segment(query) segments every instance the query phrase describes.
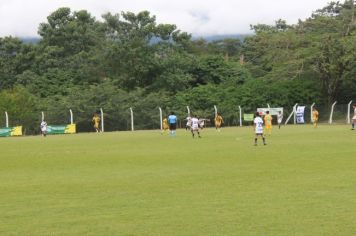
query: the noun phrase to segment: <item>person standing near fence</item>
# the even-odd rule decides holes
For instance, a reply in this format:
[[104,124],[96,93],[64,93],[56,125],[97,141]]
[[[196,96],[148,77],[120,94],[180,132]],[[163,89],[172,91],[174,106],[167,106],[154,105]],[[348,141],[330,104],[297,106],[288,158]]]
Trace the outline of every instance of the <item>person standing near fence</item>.
[[279,128],[280,129],[283,118],[283,115],[281,111],[279,111],[277,115],[277,120]]
[[41,133],[43,137],[46,137],[47,133],[47,122],[44,120],[43,120],[40,125]]
[[168,131],[169,127],[168,125],[168,121],[167,118],[164,118],[162,123],[163,123],[162,127],[163,125],[162,129],[163,127],[161,134],[166,133],[164,132]]
[[269,113],[269,111],[266,111],[266,116],[265,114],[264,118],[266,129],[267,132],[268,130],[268,134],[271,135],[272,129],[272,122],[273,118],[272,117]]
[[312,115],[312,119],[314,120],[312,120],[314,127],[315,128],[316,128],[318,123],[318,118],[319,114],[316,108],[314,106],[313,108]]
[[256,112],[256,115],[254,119],[254,123],[255,137],[255,141],[254,145],[257,146],[257,141],[259,136],[261,136],[263,141],[263,144],[266,145],[265,136],[264,138],[263,129],[263,121],[261,117],[260,116],[259,112]]
[[95,113],[92,119],[93,125],[94,128],[96,132],[100,132],[99,123],[100,125],[100,119],[99,115]]
[[217,131],[220,132],[221,125],[224,123],[222,116],[221,117],[220,113],[217,113],[217,114],[214,121],[215,121],[215,126]]
[[353,105],[354,113],[354,114],[352,118],[352,130],[356,129],[355,128],[356,116],[356,104]]
[[169,116],[168,115],[168,119],[170,134],[172,136],[176,136],[177,119],[177,116],[173,113],[175,112],[171,112]]

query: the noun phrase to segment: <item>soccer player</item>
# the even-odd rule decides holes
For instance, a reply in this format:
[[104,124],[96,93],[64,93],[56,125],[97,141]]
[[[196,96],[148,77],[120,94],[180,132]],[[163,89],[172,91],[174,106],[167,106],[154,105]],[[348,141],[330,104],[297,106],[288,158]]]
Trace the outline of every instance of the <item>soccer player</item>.
[[220,132],[221,125],[224,123],[222,116],[221,117],[220,113],[217,113],[217,117],[216,115],[214,122],[215,120],[215,126],[217,131]]
[[279,111],[277,115],[277,120],[279,128],[280,129],[283,118],[283,115],[281,111]]
[[316,108],[314,107],[313,106],[312,115],[312,123],[313,121],[314,128],[316,128],[318,123],[318,118],[319,114]]
[[266,111],[266,115],[264,116],[264,120],[266,128],[266,131],[268,131],[268,134],[271,135],[272,129],[272,122],[273,118],[272,117],[269,113],[269,111]]
[[41,133],[43,137],[46,137],[47,133],[47,122],[44,120],[43,120],[40,125]]
[[356,129],[355,128],[356,118],[356,104],[354,104],[353,107],[354,111],[354,115],[352,119],[352,130]]
[[169,116],[168,117],[168,121],[170,133],[171,136],[176,136],[176,130],[177,120],[177,116],[173,113],[175,112],[171,112]]
[[101,120],[98,114],[94,114],[93,119],[92,117],[93,126],[96,132],[100,132],[99,123],[100,125],[100,120]]
[[191,131],[193,139],[195,137],[195,133],[197,133],[198,137],[201,138],[199,130],[199,119],[197,118],[193,115],[192,114],[191,123]]
[[191,122],[192,118],[192,116],[190,113],[186,119],[187,121],[186,126],[186,130],[187,130],[191,129],[191,125],[192,121]]
[[163,129],[161,133],[162,134],[166,132],[167,130],[168,132],[169,126],[168,127],[168,122],[167,118],[164,118],[163,121],[163,128],[162,126]]
[[259,136],[261,136],[263,141],[263,144],[266,145],[265,136],[264,138],[263,129],[263,121],[258,112],[256,112],[256,115],[254,119],[254,123],[255,137],[255,144],[253,145],[257,146],[257,140]]

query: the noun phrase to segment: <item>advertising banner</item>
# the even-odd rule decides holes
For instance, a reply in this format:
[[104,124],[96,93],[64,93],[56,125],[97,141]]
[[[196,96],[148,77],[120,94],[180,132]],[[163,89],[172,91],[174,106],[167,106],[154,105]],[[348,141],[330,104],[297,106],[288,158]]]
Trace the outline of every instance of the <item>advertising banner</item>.
[[296,112],[296,122],[299,124],[304,124],[304,122],[305,124],[304,117],[305,106],[298,106]]
[[17,136],[22,136],[22,126],[16,126],[16,127],[0,128],[0,137],[4,137]]
[[47,128],[47,134],[72,134],[76,133],[76,125],[74,124],[71,124],[67,125],[48,125]]
[[283,115],[283,108],[279,107],[281,108],[257,108],[257,112],[261,113],[259,114],[261,115],[265,115],[267,110],[268,112],[269,110],[269,114],[272,115],[278,115],[278,114],[280,110]]

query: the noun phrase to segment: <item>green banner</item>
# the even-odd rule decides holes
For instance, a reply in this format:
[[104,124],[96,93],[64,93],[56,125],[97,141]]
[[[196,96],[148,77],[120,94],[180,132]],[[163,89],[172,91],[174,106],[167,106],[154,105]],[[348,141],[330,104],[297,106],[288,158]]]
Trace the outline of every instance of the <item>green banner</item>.
[[22,126],[18,126],[16,127],[0,128],[0,137],[4,137],[17,136],[22,136]]
[[74,124],[71,124],[67,125],[51,125],[47,126],[47,134],[72,134],[76,133],[76,125]]
[[253,121],[254,119],[254,114],[244,114],[243,117],[244,121]]

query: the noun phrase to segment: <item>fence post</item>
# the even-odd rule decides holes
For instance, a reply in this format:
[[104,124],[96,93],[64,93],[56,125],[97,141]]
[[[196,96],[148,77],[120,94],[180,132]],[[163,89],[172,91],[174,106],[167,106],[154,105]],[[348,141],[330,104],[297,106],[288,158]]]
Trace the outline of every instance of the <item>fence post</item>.
[[69,109],[70,113],[70,123],[73,124],[74,123],[73,120],[73,113],[71,109]]
[[133,111],[131,107],[130,107],[131,121],[131,131],[134,131],[134,122]]
[[214,105],[215,115],[216,118],[217,116],[217,109],[216,105]]
[[348,108],[346,120],[348,125],[349,123],[350,125],[350,113],[351,109],[352,99],[348,104]]
[[104,132],[104,115],[103,110],[104,109],[100,108],[101,116],[101,132]]
[[285,122],[285,124],[286,126],[289,120],[290,120],[293,115],[294,115],[294,124],[296,124],[296,107],[298,104],[297,102],[293,107],[292,113],[291,113]]
[[239,110],[239,119],[240,127],[242,127],[242,111],[241,106],[238,106]]
[[310,112],[311,123],[313,123],[313,108],[315,105],[315,103],[313,103],[310,108],[311,109]]
[[161,107],[159,107],[160,117],[160,129],[163,130],[163,118],[162,111]]
[[329,123],[330,124],[332,124],[333,113],[335,105],[336,105],[337,101],[335,101],[332,105],[330,114]]
[[7,111],[5,111],[6,124],[6,128],[10,127],[9,126],[9,119]]

